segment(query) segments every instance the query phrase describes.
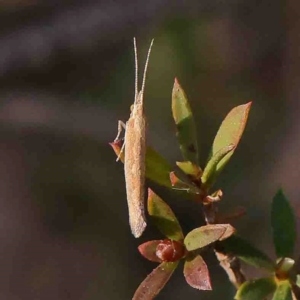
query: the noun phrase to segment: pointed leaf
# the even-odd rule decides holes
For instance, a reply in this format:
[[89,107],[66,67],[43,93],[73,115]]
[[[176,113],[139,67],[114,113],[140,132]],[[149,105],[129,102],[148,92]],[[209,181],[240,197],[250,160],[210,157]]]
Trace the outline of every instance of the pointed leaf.
[[208,225],[197,228],[188,233],[184,240],[184,243],[188,251],[192,251],[197,249],[202,248],[220,239],[228,237],[228,235],[232,234],[234,230],[232,226],[228,224],[214,224],[212,225]]
[[153,240],[144,243],[139,246],[138,249],[142,256],[149,260],[150,261],[157,262],[161,263],[162,261],[161,259],[157,257],[156,253],[157,247],[162,241],[163,240]]
[[175,78],[172,94],[172,109],[173,117],[175,121],[177,128],[177,135],[180,146],[181,151],[183,155],[184,159],[192,162],[196,164],[198,163],[198,148],[196,134],[196,129],[194,120],[192,112],[185,93],[178,82],[179,81]]
[[201,190],[196,185],[191,182],[186,182],[180,179],[175,173],[176,172],[171,172],[170,175],[170,180],[172,187],[176,190],[186,191],[190,193],[196,194],[200,194]]
[[[124,152],[121,153],[121,156],[120,154],[123,143],[124,143],[123,139],[119,139],[112,142],[108,144],[113,148],[113,149],[115,153],[120,160],[120,161],[124,163]],[[118,156],[120,155],[120,157]]]
[[140,285],[137,289],[132,299],[133,300],[151,300],[158,294],[168,281],[176,268],[178,266],[178,262],[162,262],[157,268],[152,271]]
[[234,150],[228,153],[218,164],[215,171],[218,175],[226,164],[232,155],[239,142],[244,130],[248,117],[249,112],[251,105],[251,101],[249,103],[235,107],[228,114],[223,121],[220,127],[214,140],[212,148],[210,157],[213,157],[218,152],[222,149],[231,145],[234,145]]
[[148,211],[155,224],[162,233],[168,238],[172,240],[179,241],[183,240],[184,236],[180,225],[178,221],[170,207],[157,195],[150,189],[148,189]]
[[269,277],[271,278],[261,278],[253,280],[248,281],[242,284],[238,290],[236,294],[235,299],[242,300],[261,300],[263,299],[274,292],[276,288],[276,283],[273,277]]
[[[146,177],[154,182],[158,183],[160,185],[167,187],[172,188],[170,181],[169,174],[170,173],[172,169],[168,162],[157,152],[151,147],[147,147],[146,152]],[[118,141],[110,143],[110,144],[117,156],[119,156],[120,152],[123,142],[122,140],[118,140]],[[120,161],[124,162],[124,157],[125,151],[123,151],[120,157]]]
[[290,300],[294,299],[292,297],[291,286],[288,280],[287,280],[280,282],[277,288],[273,297],[273,300]]
[[[218,251],[221,252],[229,253],[238,257],[242,260],[249,264],[260,268],[264,268],[271,271],[275,271],[275,266],[268,256],[240,237],[236,235],[232,235],[231,237],[223,241],[218,244]],[[221,247],[219,250],[219,246]]]
[[291,257],[293,253],[296,239],[296,230],[295,217],[292,209],[282,190],[279,190],[273,199],[272,206],[272,211],[271,215],[273,232],[273,239],[277,256],[278,257]]
[[209,271],[205,262],[201,256],[200,255],[196,255],[186,259],[184,266],[184,275],[188,284],[194,288],[201,290],[212,290],[210,277],[209,272]]
[[176,162],[176,164],[185,174],[190,176],[197,180],[201,178],[202,172],[201,168],[197,165],[192,163],[193,162],[187,161],[183,161],[185,162]]
[[202,175],[201,180],[204,186],[208,188],[212,186],[217,177],[219,173],[218,167],[225,156],[227,156],[229,153],[234,151],[235,147],[232,143],[231,145],[225,147],[221,149],[213,155],[207,164],[204,170]]

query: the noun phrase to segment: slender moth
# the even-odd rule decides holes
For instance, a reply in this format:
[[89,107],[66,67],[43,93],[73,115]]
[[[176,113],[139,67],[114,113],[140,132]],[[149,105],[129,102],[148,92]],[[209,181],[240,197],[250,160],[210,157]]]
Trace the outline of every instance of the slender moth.
[[141,89],[138,93],[138,62],[136,40],[134,37],[135,72],[135,96],[129,120],[125,124],[120,120],[118,124],[118,133],[115,141],[118,140],[123,127],[125,130],[125,138],[118,160],[125,146],[124,161],[124,168],[126,188],[128,208],[129,210],[129,221],[132,233],[136,238],[140,237],[145,229],[146,225],[146,221],[144,207],[144,200],[145,192],[144,188],[145,184],[145,164],[146,142],[146,122],[144,112],[144,108],[143,99],[147,69],[153,41],[152,40],[148,50],[143,76]]

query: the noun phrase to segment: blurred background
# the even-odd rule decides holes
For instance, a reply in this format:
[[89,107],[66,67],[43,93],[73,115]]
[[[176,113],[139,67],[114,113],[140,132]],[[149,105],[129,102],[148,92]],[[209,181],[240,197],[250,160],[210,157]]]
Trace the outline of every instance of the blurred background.
[[[275,259],[270,226],[270,203],[277,189],[282,187],[295,209],[299,209],[300,141],[299,103],[300,89],[300,13],[298,1],[184,0],[115,1],[87,0],[1,0],[0,5],[0,260],[0,298],[8,300],[60,299],[85,300],[107,299],[111,300],[130,299],[138,285],[156,265],[142,258],[136,249],[143,241],[162,238],[160,234],[150,223],[143,237],[137,240],[130,234],[122,163],[115,163],[116,158],[109,144],[117,134],[117,120],[128,120],[134,96],[134,74],[133,37],[137,37],[140,71],[144,65],[145,57],[151,38],[155,40],[150,60],[145,95],[145,106],[148,123],[148,142],[172,164],[182,159],[177,142],[171,112],[171,93],[175,75],[187,93],[196,119],[202,167],[206,161],[213,139],[222,120],[233,107],[254,100],[245,133],[237,150],[215,186],[225,193],[219,209],[227,213],[236,206],[244,206],[248,214],[234,224],[239,232]],[[157,299],[233,299],[234,291],[215,258],[208,257],[214,290],[210,292],[197,291],[186,284],[180,266]],[[182,197],[174,198],[166,200],[171,204],[186,232],[203,223],[199,208]],[[247,276],[257,276],[258,270],[246,267]]]

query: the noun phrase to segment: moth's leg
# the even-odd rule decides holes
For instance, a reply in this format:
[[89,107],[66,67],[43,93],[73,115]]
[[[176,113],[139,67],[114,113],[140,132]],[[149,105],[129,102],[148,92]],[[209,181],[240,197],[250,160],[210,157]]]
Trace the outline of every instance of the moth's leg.
[[118,132],[116,137],[114,141],[117,142],[115,141],[119,140],[121,132],[122,132],[122,127],[125,131],[126,129],[126,124],[122,121],[119,120],[118,123]]
[[[118,123],[118,133],[114,141],[120,140],[119,139],[120,135],[122,131],[122,129],[126,130],[126,124],[123,122],[119,120]],[[119,154],[116,160],[117,161],[119,161],[120,158],[122,153],[123,153],[125,145],[125,140],[122,146]]]

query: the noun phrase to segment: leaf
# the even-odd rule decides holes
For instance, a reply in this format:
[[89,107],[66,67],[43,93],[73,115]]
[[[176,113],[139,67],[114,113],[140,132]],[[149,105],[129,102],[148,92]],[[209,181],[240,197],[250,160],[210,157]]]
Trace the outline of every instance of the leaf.
[[261,300],[263,299],[275,291],[276,287],[276,283],[273,277],[269,277],[271,278],[261,278],[253,280],[248,281],[242,284],[239,288],[235,296],[235,299],[242,300]]
[[175,121],[177,128],[177,135],[180,146],[181,151],[183,155],[184,159],[192,162],[198,165],[198,148],[196,134],[196,129],[194,120],[192,112],[185,93],[178,82],[179,81],[175,78],[172,94],[172,109],[173,117]]
[[183,241],[184,237],[181,227],[176,217],[170,207],[157,195],[150,189],[148,189],[148,210],[149,214],[153,220],[158,229],[168,238],[172,240],[179,241]]
[[172,187],[170,182],[169,175],[169,174],[172,170],[172,168],[168,162],[156,151],[151,147],[147,147],[146,152],[146,177],[154,182],[158,183],[160,185],[171,188]]
[[185,162],[176,162],[176,164],[185,174],[190,176],[197,180],[201,178],[202,172],[201,168],[197,165],[192,163],[193,162],[187,161],[183,161]]
[[220,151],[228,146],[233,145],[234,149],[224,156],[221,160],[217,165],[214,172],[216,178],[225,166],[234,152],[239,142],[244,130],[248,117],[249,112],[252,102],[249,103],[235,107],[228,114],[223,121],[215,137],[211,151],[210,158],[212,158]]
[[294,299],[292,297],[291,286],[288,280],[283,280],[285,281],[280,282],[277,288],[273,297],[273,300],[290,300]]
[[137,289],[132,299],[133,300],[151,300],[158,294],[168,281],[176,268],[178,266],[178,262],[162,262],[157,268],[152,271],[140,285]]
[[228,235],[232,234],[234,230],[232,226],[228,224],[214,224],[212,225],[206,225],[195,229],[188,233],[184,240],[184,243],[188,251],[192,251],[197,249],[202,248],[220,239],[228,237]]
[[214,154],[207,164],[202,175],[201,180],[204,186],[208,187],[212,186],[217,177],[218,173],[219,175],[217,168],[223,158],[230,153],[234,151],[235,147],[232,143],[231,145],[224,147]]
[[[158,183],[160,185],[170,188],[172,188],[170,181],[169,174],[170,173],[172,169],[169,163],[157,152],[151,147],[147,147],[146,152],[146,177],[154,182]],[[118,140],[118,141],[110,143],[113,149],[117,156],[119,156],[122,145],[122,140]],[[123,151],[120,157],[120,161],[124,162],[124,157],[125,151]]]
[[171,172],[170,175],[170,181],[173,188],[173,189],[177,190],[186,191],[190,193],[196,194],[200,194],[201,192],[200,188],[199,188],[192,182],[186,182],[180,179],[175,173],[176,172]]
[[186,280],[188,284],[194,288],[201,290],[212,290],[211,282],[210,278],[209,271],[205,262],[201,256],[200,255],[196,255],[186,259],[184,266],[184,275]]
[[163,241],[161,240],[153,240],[144,243],[139,246],[138,249],[142,256],[149,260],[150,261],[157,262],[161,263],[162,261],[161,259],[157,257],[156,252],[158,244],[159,244]]
[[[275,266],[268,256],[240,237],[236,235],[232,235],[231,237],[219,243],[218,246],[217,251],[222,252],[228,253],[238,257],[245,262],[249,264],[260,268],[264,268],[271,271],[275,271]],[[219,246],[221,247],[219,250]]]
[[296,227],[294,214],[292,209],[281,188],[276,194],[273,199],[272,205],[271,218],[273,233],[273,240],[277,256],[278,257],[291,257],[293,253],[296,239]]

